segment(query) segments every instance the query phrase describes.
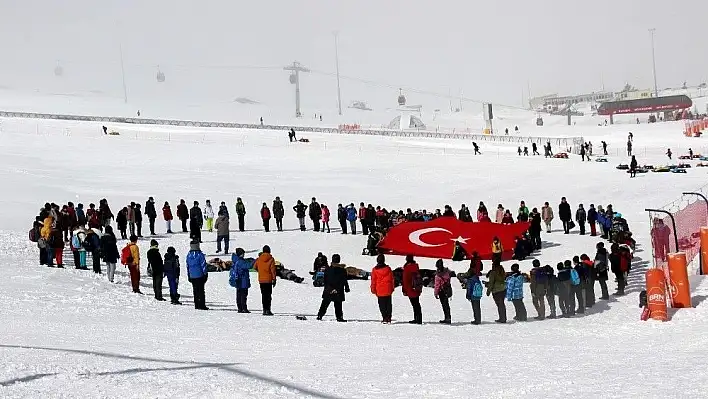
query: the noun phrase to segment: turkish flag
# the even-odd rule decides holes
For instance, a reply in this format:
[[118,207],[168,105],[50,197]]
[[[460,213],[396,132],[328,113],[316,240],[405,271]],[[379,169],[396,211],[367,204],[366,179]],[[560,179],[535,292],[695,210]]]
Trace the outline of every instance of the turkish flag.
[[463,222],[453,217],[442,217],[426,222],[406,222],[391,228],[387,234],[378,246],[387,253],[398,255],[409,255],[433,258],[451,259],[454,252],[455,242],[459,242],[469,255],[476,251],[482,259],[492,259],[492,241],[495,236],[499,238],[504,249],[502,258],[506,260],[511,258],[515,244],[515,238],[520,236],[529,229],[530,223],[524,222],[507,225],[488,222]]

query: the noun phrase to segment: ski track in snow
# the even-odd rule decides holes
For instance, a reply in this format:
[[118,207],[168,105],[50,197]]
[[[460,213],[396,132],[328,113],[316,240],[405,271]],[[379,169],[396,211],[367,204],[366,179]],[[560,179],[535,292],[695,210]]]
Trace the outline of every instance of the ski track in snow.
[[[699,153],[704,139],[683,138],[681,123],[605,127],[573,126],[599,150],[601,139],[610,143],[609,164],[515,156],[516,145],[479,144],[485,155],[473,157],[470,143],[462,141],[306,134],[311,143],[288,144],[284,132],[115,127],[123,136],[99,137],[100,124],[47,121],[2,120],[0,175],[5,187],[0,203],[4,228],[0,232],[0,268],[5,282],[0,294],[0,397],[121,397],[396,398],[423,397],[546,398],[704,397],[708,349],[706,300],[708,284],[702,277],[691,277],[695,308],[673,312],[671,323],[639,322],[638,293],[644,283],[643,273],[652,261],[646,207],[658,207],[705,183],[706,171],[694,168],[684,175],[650,173],[631,180],[613,166],[628,159],[622,156],[627,130],[632,129],[640,163],[666,164],[663,154],[669,146],[678,157],[691,147]],[[567,196],[571,206],[610,203],[627,218],[639,244],[627,296],[599,302],[584,317],[497,325],[494,302],[486,296],[482,301],[483,326],[469,326],[473,311],[456,283],[451,301],[453,326],[438,325],[443,313],[429,288],[421,296],[425,326],[407,325],[413,312],[398,288],[393,299],[394,325],[381,325],[375,298],[369,292],[369,281],[353,281],[343,309],[350,323],[334,323],[331,307],[325,322],[314,321],[322,291],[311,286],[308,273],[316,252],[340,253],[345,264],[370,270],[374,259],[360,255],[366,237],[293,231],[266,234],[258,230],[258,204],[271,201],[278,194],[286,204],[285,230],[298,227],[291,206],[314,196],[334,210],[337,204],[363,201],[391,209],[459,207],[464,202],[474,211],[480,200],[493,210],[498,202],[515,209],[520,199],[539,210],[545,200],[556,208],[561,196]],[[206,287],[209,312],[195,311],[185,271],[179,285],[184,305],[177,307],[151,299],[151,282],[145,274],[148,238],[141,240],[143,297],[130,293],[127,271],[119,265],[115,285],[89,271],[51,269],[37,266],[37,249],[25,238],[32,219],[44,201],[90,203],[107,197],[114,211],[131,200],[142,203],[151,195],[160,206],[166,199],[174,208],[180,199],[226,201],[232,211],[237,195],[247,204],[247,232],[231,234],[231,248],[255,249],[269,243],[276,258],[307,280],[303,285],[280,280],[274,290],[274,318],[260,317],[260,294],[253,274],[249,299],[250,315],[236,314],[235,291],[228,285],[228,273],[211,273]],[[594,254],[595,238],[559,234],[557,230],[542,236],[545,246],[537,258],[551,265],[580,253]],[[175,245],[183,263],[189,245],[185,234],[159,238],[161,251]],[[205,253],[214,253],[215,234],[203,233]],[[543,135],[567,135],[568,127],[548,126]],[[530,317],[535,316],[527,285],[524,299]],[[433,268],[434,260],[419,259],[422,268]],[[389,257],[392,267],[402,266],[403,258]],[[446,262],[453,270],[464,271],[467,265]],[[530,269],[531,259],[521,262],[522,271]],[[165,231],[158,218],[157,232]],[[295,320],[302,313],[308,321]]]

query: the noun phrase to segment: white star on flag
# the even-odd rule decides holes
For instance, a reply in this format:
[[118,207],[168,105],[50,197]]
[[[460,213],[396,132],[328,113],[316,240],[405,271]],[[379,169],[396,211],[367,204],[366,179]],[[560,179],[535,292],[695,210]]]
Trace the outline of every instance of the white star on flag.
[[467,244],[467,240],[468,242],[469,238],[464,238],[460,236],[459,236],[455,239],[451,239],[451,241],[457,242],[463,244]]

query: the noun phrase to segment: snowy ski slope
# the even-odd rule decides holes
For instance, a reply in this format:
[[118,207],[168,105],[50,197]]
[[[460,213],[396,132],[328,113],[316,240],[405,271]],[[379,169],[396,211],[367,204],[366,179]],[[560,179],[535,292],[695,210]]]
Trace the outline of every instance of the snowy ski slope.
[[[628,160],[623,154],[628,130],[632,130],[640,163],[665,164],[663,154],[669,146],[677,156],[689,150],[707,153],[704,139],[684,138],[681,123],[601,127],[590,118],[571,128],[556,123],[542,129],[545,136],[582,134],[599,151],[601,139],[610,143],[609,163],[517,157],[515,147],[482,143],[483,156],[474,156],[469,142],[309,134],[310,143],[289,144],[284,132],[206,130],[110,126],[122,135],[105,137],[96,124],[3,119],[0,128],[0,173],[4,189],[0,201],[0,273],[5,281],[0,293],[0,397],[141,397],[336,398],[484,397],[489,398],[705,397],[708,313],[704,301],[708,294],[708,283],[698,276],[692,279],[695,308],[676,312],[670,323],[639,322],[638,294],[651,259],[646,207],[659,207],[684,192],[706,184],[706,171],[696,167],[684,175],[646,173],[632,180],[613,166]],[[314,320],[322,290],[281,280],[274,289],[273,318],[261,317],[259,289],[253,286],[249,296],[250,315],[236,314],[235,295],[226,274],[211,273],[206,288],[209,313],[192,309],[191,288],[183,276],[180,289],[186,305],[177,307],[130,293],[128,276],[121,266],[115,285],[89,272],[38,267],[36,247],[27,241],[27,231],[40,205],[47,201],[90,203],[106,197],[115,210],[131,201],[144,203],[148,196],[175,206],[179,199],[226,201],[232,211],[237,195],[247,204],[247,233],[231,233],[231,246],[253,250],[269,244],[276,258],[305,278],[318,251],[341,254],[344,263],[369,270],[374,259],[360,255],[366,237],[293,231],[298,222],[290,210],[298,198],[306,202],[313,196],[334,210],[337,204],[362,201],[392,208],[432,209],[465,203],[474,211],[480,200],[493,209],[499,202],[514,210],[522,199],[532,208],[549,201],[555,208],[564,195],[573,206],[610,203],[627,218],[639,244],[627,296],[598,304],[582,318],[496,325],[493,300],[482,298],[483,326],[471,326],[472,310],[458,284],[454,285],[451,326],[437,325],[443,313],[429,288],[422,295],[424,326],[407,325],[413,312],[398,288],[394,294],[393,325],[380,325],[376,302],[366,281],[354,281],[343,310],[350,323],[334,323],[331,312],[323,323]],[[582,253],[594,254],[595,238],[559,234],[543,234],[542,262],[552,264]],[[285,233],[262,233],[257,212],[262,202],[270,203],[277,194],[286,204]],[[161,251],[172,245],[183,260],[189,245],[186,235],[159,236]],[[206,254],[215,251],[215,234],[204,233]],[[140,241],[144,274],[149,239]],[[525,300],[530,316],[535,316],[528,289]],[[402,258],[390,257],[392,267],[403,266]],[[149,294],[151,281],[143,276],[143,291]],[[467,265],[447,263],[453,270],[464,271]],[[434,261],[419,259],[421,267],[432,268]],[[527,134],[538,128],[519,122]],[[521,262],[522,270],[530,269],[531,259]],[[308,321],[295,320],[302,313]]]

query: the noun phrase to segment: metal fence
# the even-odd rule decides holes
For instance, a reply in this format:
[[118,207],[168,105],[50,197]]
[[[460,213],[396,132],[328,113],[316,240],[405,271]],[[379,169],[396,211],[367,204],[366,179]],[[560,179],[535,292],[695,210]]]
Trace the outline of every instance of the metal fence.
[[56,114],[0,111],[0,117],[9,118],[39,119],[130,124],[139,125],[157,125],[187,127],[245,129],[284,130],[294,129],[301,132],[310,132],[336,134],[387,136],[393,137],[452,139],[487,142],[508,143],[531,143],[544,144],[548,142],[564,151],[569,150],[577,155],[583,142],[583,137],[551,137],[529,136],[496,135],[427,131],[405,131],[378,129],[340,129],[336,127],[321,127],[286,125],[249,124],[230,122],[202,121],[123,117]]

